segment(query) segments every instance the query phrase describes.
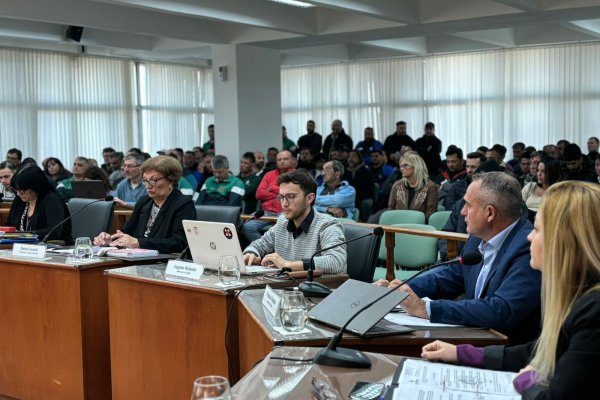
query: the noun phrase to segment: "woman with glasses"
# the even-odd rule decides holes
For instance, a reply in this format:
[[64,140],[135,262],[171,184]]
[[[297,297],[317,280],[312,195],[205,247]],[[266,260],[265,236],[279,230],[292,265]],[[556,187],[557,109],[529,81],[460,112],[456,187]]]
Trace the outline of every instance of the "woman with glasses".
[[444,342],[436,341],[423,347],[422,357],[432,361],[441,361],[497,370],[520,371],[512,383],[524,399],[581,399],[596,398],[598,367],[600,363],[600,215],[597,208],[600,203],[600,188],[597,184],[577,181],[554,183],[545,193],[530,236],[531,267],[542,271],[542,331],[537,341],[518,346],[493,346],[478,348],[468,345],[455,346]]
[[436,186],[428,177],[428,172],[426,164],[420,156],[416,154],[407,152],[400,160],[399,165],[400,171],[402,175],[402,179],[396,181],[392,187],[388,203],[388,210],[414,210],[423,212],[428,219],[431,214],[437,211],[438,203],[438,194]]
[[67,221],[56,228],[54,227],[70,215],[66,206],[57,193],[52,184],[41,169],[35,165],[24,165],[13,176],[11,180],[11,186],[16,195],[10,210],[7,225],[15,227],[19,231],[29,231],[35,233],[42,240],[54,228],[47,240],[61,240],[67,245],[74,244],[71,235],[71,222]]
[[123,229],[112,235],[102,232],[94,240],[95,244],[101,246],[113,246],[131,248],[153,249],[163,253],[181,252],[187,245],[185,234],[182,224],[182,220],[196,220],[196,214],[195,207],[191,198],[182,194],[178,189],[178,183],[182,175],[182,168],[180,163],[175,159],[169,156],[158,156],[147,160],[141,165],[142,181],[148,193],[136,202],[133,212]]

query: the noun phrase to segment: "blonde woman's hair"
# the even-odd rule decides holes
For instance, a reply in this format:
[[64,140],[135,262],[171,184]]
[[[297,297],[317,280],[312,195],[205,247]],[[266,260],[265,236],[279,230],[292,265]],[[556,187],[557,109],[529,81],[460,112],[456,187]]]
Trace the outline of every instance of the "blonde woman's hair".
[[[414,169],[413,173],[417,183],[416,191],[423,188],[427,185],[428,177],[428,172],[427,167],[423,159],[417,154],[407,152],[400,158],[399,165],[406,164],[411,165]],[[403,183],[408,186],[408,179],[402,178]]]
[[600,185],[578,181],[567,181],[553,184],[545,193],[538,215],[542,222],[543,242],[542,302],[542,331],[537,343],[531,364],[538,372],[543,381],[549,381],[554,373],[557,342],[560,330],[575,301],[588,291],[600,289],[600,215],[597,208],[600,203]]

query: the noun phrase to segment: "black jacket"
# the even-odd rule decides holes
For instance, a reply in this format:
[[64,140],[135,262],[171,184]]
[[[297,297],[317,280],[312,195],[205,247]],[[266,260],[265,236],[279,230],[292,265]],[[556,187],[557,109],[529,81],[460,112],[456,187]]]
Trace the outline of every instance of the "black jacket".
[[191,198],[182,194],[179,190],[174,189],[161,207],[159,212],[147,238],[143,236],[150,216],[153,201],[147,194],[137,201],[131,216],[121,231],[138,239],[140,248],[157,250],[161,253],[167,253],[180,252],[187,246],[187,242],[182,222],[184,220],[196,220],[196,212],[194,204]]
[[[560,329],[556,352],[556,364],[554,374],[550,381],[548,386],[537,384],[525,390],[521,397],[525,400],[534,399],[597,399],[597,375],[600,370],[600,291],[595,291],[585,295],[576,301],[571,311]],[[511,347],[497,346],[490,346],[485,348],[485,368],[499,370],[518,371],[528,365],[533,355],[535,342]]]
[[[41,241],[47,235],[50,230],[70,215],[67,207],[57,193],[52,192],[42,197],[38,197],[35,210],[30,220],[29,228],[25,227],[26,230],[33,231]],[[27,204],[17,196],[13,201],[8,218],[8,226],[16,227],[19,231],[21,218]],[[73,245],[73,240],[71,233],[71,220],[64,223],[53,231],[48,240],[61,240],[65,242],[65,245]]]

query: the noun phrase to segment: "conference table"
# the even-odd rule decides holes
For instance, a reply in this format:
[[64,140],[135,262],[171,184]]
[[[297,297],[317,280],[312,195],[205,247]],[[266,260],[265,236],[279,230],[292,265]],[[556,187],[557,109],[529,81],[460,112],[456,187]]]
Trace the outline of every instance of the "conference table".
[[[233,301],[236,290],[249,285],[271,285],[276,287],[294,282],[260,276],[241,278],[242,287],[219,287],[219,280],[215,273],[206,271],[201,281],[193,283],[181,283],[166,275],[164,265],[144,265],[107,270],[110,329],[110,348],[112,379],[112,399],[117,400],[189,399],[193,382],[198,376],[213,375],[227,376],[233,383],[239,378],[239,359],[237,310]],[[347,279],[347,275],[323,275],[318,280],[335,288]],[[226,350],[225,343],[229,309],[233,306],[228,337],[229,357]]]
[[106,259],[86,265],[70,265],[65,256],[49,256],[44,262],[12,257],[11,251],[3,249],[0,253],[0,398],[33,399],[91,399],[110,399],[110,362],[108,316],[108,289],[103,270],[125,265],[124,260]]
[[400,356],[383,354],[366,353],[372,364],[371,369],[363,369],[341,368],[275,359],[279,357],[297,359],[311,359],[320,348],[302,347],[280,347],[275,349],[248,374],[232,387],[233,397],[237,399],[314,399],[313,394],[315,387],[322,387],[326,385],[330,395],[329,399],[346,400],[357,381],[391,383],[399,364],[404,358]]
[[[267,355],[274,347],[281,346],[319,347],[326,346],[337,330],[333,328],[320,324],[309,322],[306,326],[310,333],[300,334],[282,334],[276,328],[281,328],[281,323],[278,317],[271,316],[262,305],[264,289],[243,291],[238,298],[238,315],[240,372],[242,376],[249,372],[255,364]],[[345,347],[366,351],[416,357],[420,355],[422,346],[435,340],[441,340],[456,344],[462,344],[466,343],[481,346],[509,343],[507,337],[491,329],[487,329],[463,327],[437,327],[428,329],[420,329],[408,334],[370,338],[362,338],[355,335],[344,333],[341,344]]]

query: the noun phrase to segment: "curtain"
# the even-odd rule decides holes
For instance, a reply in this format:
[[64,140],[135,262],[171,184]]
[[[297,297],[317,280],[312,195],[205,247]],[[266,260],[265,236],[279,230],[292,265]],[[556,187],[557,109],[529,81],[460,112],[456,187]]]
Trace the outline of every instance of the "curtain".
[[376,137],[382,141],[395,130],[395,122],[402,120],[407,121],[409,134],[415,139],[422,135],[424,123],[430,121],[436,123],[436,133],[445,147],[455,143],[467,153],[482,145],[504,144],[509,150],[514,142],[521,141],[539,148],[548,143],[554,143],[563,138],[579,144],[585,153],[587,137],[598,135],[595,131],[600,121],[600,75],[600,44],[582,44],[577,45],[507,50],[320,66],[290,67],[282,68],[282,100],[283,122],[287,127],[290,138],[296,139],[305,132],[306,120],[313,119],[317,124],[317,131],[325,135],[329,134],[331,120],[342,119],[346,131],[357,141],[362,140],[364,128],[368,126],[375,128]]

